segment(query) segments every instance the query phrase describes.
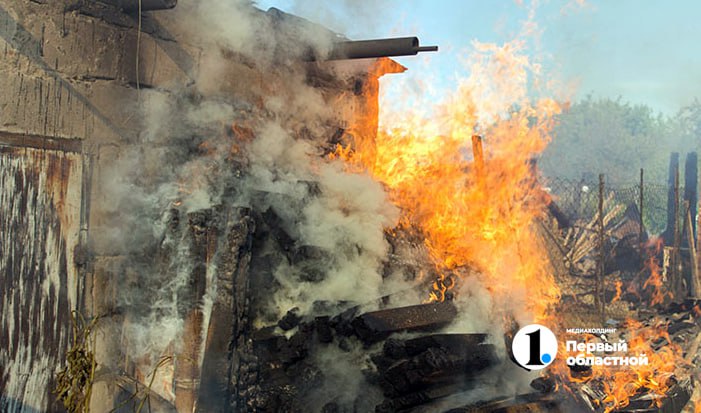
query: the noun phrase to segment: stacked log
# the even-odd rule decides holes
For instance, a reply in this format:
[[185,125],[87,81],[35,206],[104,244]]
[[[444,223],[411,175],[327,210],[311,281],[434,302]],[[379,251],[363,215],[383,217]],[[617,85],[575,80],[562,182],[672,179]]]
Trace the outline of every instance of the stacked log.
[[430,402],[473,387],[475,381],[484,370],[497,363],[495,347],[484,342],[487,336],[483,334],[435,334],[406,340],[392,339],[385,341],[382,352],[372,358],[378,370],[378,383],[387,399],[376,408],[377,412],[392,412],[406,409]]

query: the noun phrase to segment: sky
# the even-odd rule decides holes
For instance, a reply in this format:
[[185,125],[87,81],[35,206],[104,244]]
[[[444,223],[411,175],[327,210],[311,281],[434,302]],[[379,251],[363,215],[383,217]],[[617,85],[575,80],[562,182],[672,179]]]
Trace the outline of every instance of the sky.
[[[546,74],[566,87],[570,99],[575,101],[589,95],[598,98],[618,98],[634,104],[645,104],[664,114],[671,115],[701,95],[701,26],[698,22],[701,14],[701,2],[693,0],[540,0],[535,5],[535,21],[539,35],[529,43],[529,54],[542,65]],[[467,75],[462,63],[469,52],[473,41],[503,43],[512,40],[520,33],[534,3],[528,0],[299,0],[267,0],[256,2],[259,8],[266,9],[272,6],[322,24],[355,40],[416,35],[423,45],[439,45],[440,52],[396,59],[408,68],[401,83],[383,82],[383,86],[409,88],[420,94],[439,94],[454,87],[456,79]]]

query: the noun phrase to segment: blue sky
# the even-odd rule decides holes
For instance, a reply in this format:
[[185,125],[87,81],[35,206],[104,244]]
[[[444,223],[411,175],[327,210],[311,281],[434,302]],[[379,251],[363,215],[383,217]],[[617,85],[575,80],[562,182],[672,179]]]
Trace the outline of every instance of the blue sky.
[[[576,85],[574,100],[590,94],[596,97],[621,97],[624,101],[647,104],[657,111],[672,114],[701,94],[701,1],[624,0],[586,0],[583,5],[574,0],[540,0],[535,19],[541,32],[540,42],[529,50],[551,75],[563,82]],[[529,1],[523,6],[512,0],[385,0],[338,0],[332,1],[294,0],[268,0],[256,2],[263,9],[273,6],[323,24],[354,39],[417,35],[425,45],[440,45],[439,53],[397,59],[409,69],[404,75],[404,85],[413,84],[420,94],[429,88],[438,94],[453,87],[455,78],[467,75],[459,62],[468,52],[472,41],[503,43],[514,38],[527,18]]]

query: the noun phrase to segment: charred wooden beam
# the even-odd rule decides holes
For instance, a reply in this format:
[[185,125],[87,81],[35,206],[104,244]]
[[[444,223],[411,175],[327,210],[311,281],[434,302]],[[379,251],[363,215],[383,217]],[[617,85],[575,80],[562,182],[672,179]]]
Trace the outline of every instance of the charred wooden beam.
[[561,401],[554,394],[531,393],[529,394],[520,395],[510,398],[504,398],[484,402],[480,402],[466,406],[450,409],[445,413],[490,413],[494,412],[505,413],[529,413],[548,412],[561,413],[572,411],[561,406]]
[[646,237],[645,235],[644,212],[644,169],[640,168],[639,200],[639,220],[640,224],[639,231],[639,248],[641,260],[640,261],[644,269],[645,264],[643,257],[644,242]]
[[373,357],[373,361],[377,367],[379,374],[376,381],[388,398],[375,409],[379,412],[394,412],[426,404],[438,399],[473,388],[475,383],[472,379],[486,368],[497,362],[494,346],[485,344],[486,334],[437,334],[405,340],[388,339],[383,347],[382,353]]
[[219,210],[211,209],[206,209],[189,213],[188,218],[190,243],[189,248],[189,259],[193,264],[187,287],[178,292],[179,311],[183,313],[184,317],[183,334],[181,340],[180,350],[176,354],[176,360],[174,374],[175,400],[176,408],[180,411],[192,411],[197,401],[201,373],[199,363],[201,350],[204,339],[202,335],[204,318],[202,306],[207,285],[206,275],[208,266],[215,254],[217,245],[218,221]]
[[542,393],[551,393],[557,388],[557,384],[553,378],[549,376],[541,376],[531,381],[530,386],[534,389]]
[[605,268],[606,252],[605,237],[604,214],[603,208],[604,198],[605,176],[604,174],[599,174],[599,188],[597,230],[598,228],[598,246],[599,252],[597,262],[597,267],[595,287],[595,297],[594,301],[601,318],[602,322],[605,321],[605,300],[604,296],[605,284]]
[[484,158],[482,141],[482,137],[478,135],[472,135],[472,147],[475,167],[478,178],[481,182],[484,178],[485,161]]
[[[684,192],[683,199],[689,203],[689,213],[692,218],[696,217],[697,209],[698,170],[698,157],[696,152],[691,152],[687,154],[685,161]],[[696,225],[695,220],[692,219],[692,228],[689,230],[691,237],[694,237],[696,232]],[[686,240],[687,236],[682,238]]]
[[295,307],[287,312],[283,318],[279,320],[278,325],[283,331],[287,331],[292,329],[298,325],[301,321],[301,317],[299,314],[299,308]]
[[430,348],[442,348],[448,351],[459,353],[483,343],[486,340],[487,334],[434,334],[406,340],[388,339],[385,343],[383,349],[383,354],[396,360],[417,355],[425,351]]
[[670,156],[668,179],[668,189],[667,212],[667,223],[663,235],[664,242],[666,246],[671,246],[674,241],[674,230],[676,222],[675,211],[675,205],[677,204],[678,200],[675,190],[676,185],[675,183],[675,176],[677,177],[676,182],[678,182],[679,161],[679,152],[673,152]]
[[326,316],[315,317],[314,324],[317,338],[319,342],[324,343],[329,343],[333,341],[333,333],[331,327],[330,321],[330,317]]
[[385,413],[406,412],[413,411],[412,408],[416,407],[422,411],[424,407],[429,406],[431,402],[436,401],[468,389],[466,384],[451,383],[428,388],[392,399],[386,399],[380,405],[376,406],[375,413]]
[[451,302],[440,302],[376,311],[363,314],[353,320],[352,326],[357,336],[361,338],[366,344],[377,342],[388,337],[393,333],[405,331],[428,331],[435,330],[448,324],[457,316],[457,310]]
[[689,278],[687,284],[690,297],[697,297],[701,296],[701,283],[699,282],[699,278],[697,262],[697,246],[694,237],[693,221],[691,214],[691,205],[689,201],[685,199],[684,203],[685,207],[685,224],[684,226],[686,235],[685,240],[686,240],[690,258],[689,263],[690,270],[688,274]]
[[486,368],[495,364],[497,360],[494,346],[489,344],[479,344],[457,349],[445,347],[431,347],[417,355],[394,363],[380,374],[379,383],[386,396],[393,397],[415,392],[437,385],[442,385],[448,383],[464,383]]
[[685,295],[683,293],[684,287],[682,277],[682,273],[680,269],[681,261],[680,249],[681,245],[681,232],[679,227],[680,215],[680,190],[679,171],[677,167],[675,171],[674,182],[674,205],[673,209],[674,217],[673,221],[674,223],[673,233],[672,256],[670,261],[671,271],[671,287],[674,299],[677,300]]
[[255,229],[255,223],[247,209],[237,208],[228,212],[225,230],[226,236],[218,262],[216,280],[217,287],[206,337],[202,366],[201,383],[197,405],[197,412],[224,412],[231,411],[230,399],[233,396],[229,390],[229,376],[234,374],[237,385],[240,378],[240,352],[244,351],[242,344],[245,340],[241,332],[248,328],[246,323],[247,309],[241,299],[247,295],[248,267],[250,261],[252,237]]

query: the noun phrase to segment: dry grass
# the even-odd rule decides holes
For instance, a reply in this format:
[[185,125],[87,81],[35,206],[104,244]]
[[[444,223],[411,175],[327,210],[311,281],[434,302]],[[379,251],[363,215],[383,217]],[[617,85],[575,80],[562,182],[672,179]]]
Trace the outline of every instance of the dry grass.
[[93,332],[99,317],[94,318],[88,322],[78,311],[73,311],[71,315],[73,342],[66,354],[66,366],[56,374],[56,385],[54,392],[65,408],[70,413],[88,413],[93,382],[97,365],[94,355],[94,337]]

